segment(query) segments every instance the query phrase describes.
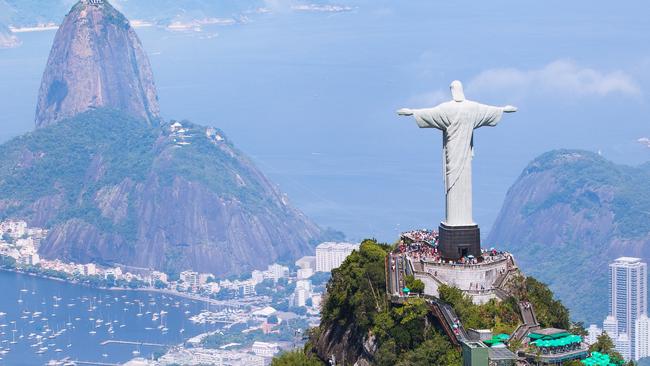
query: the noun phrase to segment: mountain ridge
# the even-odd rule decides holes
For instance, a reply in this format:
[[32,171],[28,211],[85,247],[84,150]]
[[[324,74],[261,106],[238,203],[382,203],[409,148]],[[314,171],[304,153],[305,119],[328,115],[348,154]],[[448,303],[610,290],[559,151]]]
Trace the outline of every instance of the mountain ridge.
[[189,268],[221,275],[240,274],[282,259],[286,261],[311,253],[316,243],[331,236],[290,205],[288,200],[220,130],[183,121],[153,127],[116,111],[98,108],[14,139],[0,146],[0,217],[25,219],[30,225],[51,229],[40,250],[42,256],[83,263],[93,262],[134,266],[175,272]]
[[633,167],[614,163],[593,152],[566,149],[552,151],[541,155],[529,164],[508,191],[500,212],[487,239],[487,243],[509,250],[517,257],[521,267],[532,275],[547,283],[572,310],[577,319],[600,323],[607,313],[607,303],[597,299],[607,298],[607,264],[619,256],[637,256],[649,261],[650,254],[650,163]]

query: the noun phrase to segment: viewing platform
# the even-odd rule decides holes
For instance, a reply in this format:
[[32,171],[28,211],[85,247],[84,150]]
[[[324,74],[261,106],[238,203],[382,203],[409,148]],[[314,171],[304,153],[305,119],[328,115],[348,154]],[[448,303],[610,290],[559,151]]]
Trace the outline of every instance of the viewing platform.
[[469,255],[458,260],[443,259],[438,249],[438,236],[436,232],[431,230],[416,230],[403,233],[396,251],[391,257],[391,261],[397,263],[405,273],[421,280],[425,285],[424,294],[437,297],[439,286],[444,285],[455,287],[472,297],[474,303],[481,304],[493,299],[503,299],[507,297],[505,286],[511,276],[515,276],[520,273],[511,253],[498,251],[493,248],[489,250],[482,250],[480,256]]

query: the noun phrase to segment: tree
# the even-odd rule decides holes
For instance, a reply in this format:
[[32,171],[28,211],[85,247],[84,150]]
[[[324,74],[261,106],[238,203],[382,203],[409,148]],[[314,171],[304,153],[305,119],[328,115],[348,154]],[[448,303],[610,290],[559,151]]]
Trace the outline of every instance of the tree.
[[157,289],[163,289],[167,287],[167,285],[162,281],[158,279],[157,278],[154,282],[154,287]]
[[331,273],[329,272],[316,272],[309,278],[314,286],[316,286],[323,285],[327,283],[331,277]]
[[596,352],[605,353],[609,354],[611,351],[615,350],[615,346],[612,340],[607,333],[603,332],[602,334],[598,336],[596,342],[590,346],[589,351],[592,352]]
[[583,366],[583,364],[578,360],[572,360],[570,361],[566,362],[561,366]]
[[271,366],[322,366],[325,365],[314,356],[305,354],[305,352],[301,350],[292,351],[283,353],[279,356],[274,358],[271,363]]
[[16,260],[12,257],[7,256],[3,255],[0,255],[0,267],[10,269],[12,269],[16,268]]
[[463,363],[459,352],[455,350],[445,337],[438,333],[435,333],[432,338],[425,341],[412,351],[408,352],[397,362],[396,366],[427,366],[431,365],[450,366],[459,366]]
[[526,277],[526,287],[528,300],[533,304],[537,318],[542,326],[547,327],[551,327],[565,329],[570,329],[569,310],[558,300],[554,299],[553,294],[546,284],[541,283],[532,277]]
[[279,323],[279,319],[276,315],[272,315],[268,317],[267,322],[267,323],[272,324],[277,324]]
[[425,286],[423,282],[421,280],[417,279],[412,275],[407,275],[405,278],[405,285],[410,289],[412,293],[422,294],[424,291]]
[[616,351],[614,343],[607,333],[603,332],[602,334],[597,337],[597,341],[589,347],[589,352],[598,352],[602,353],[609,354],[612,359],[623,360],[622,355]]

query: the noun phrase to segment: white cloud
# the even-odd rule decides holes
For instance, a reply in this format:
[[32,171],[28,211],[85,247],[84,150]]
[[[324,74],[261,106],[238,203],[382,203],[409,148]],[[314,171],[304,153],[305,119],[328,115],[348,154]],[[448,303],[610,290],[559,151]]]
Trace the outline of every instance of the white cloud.
[[482,72],[467,83],[467,90],[473,94],[489,94],[498,93],[505,96],[518,97],[541,93],[559,96],[593,96],[602,97],[616,94],[636,97],[641,95],[641,89],[637,82],[628,74],[620,70],[608,71],[602,71],[586,67],[582,67],[569,60],[556,60],[539,69],[525,70],[514,68],[491,69]]
[[264,0],[264,8],[272,12],[285,12],[290,11],[292,6],[294,6],[295,2],[296,1],[290,0]]
[[637,141],[642,144],[648,146],[646,147],[650,148],[650,138],[644,137],[640,138]]

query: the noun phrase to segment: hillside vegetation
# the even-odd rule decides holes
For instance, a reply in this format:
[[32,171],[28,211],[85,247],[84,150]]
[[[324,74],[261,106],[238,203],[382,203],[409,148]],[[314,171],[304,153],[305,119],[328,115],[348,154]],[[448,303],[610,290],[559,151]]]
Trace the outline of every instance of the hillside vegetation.
[[0,219],[13,218],[26,220],[31,226],[49,228],[50,232],[40,249],[41,255],[81,263],[124,264],[173,272],[190,268],[222,275],[236,274],[263,267],[277,260],[290,260],[311,252],[314,244],[322,240],[341,236],[335,232],[322,230],[289,204],[288,200],[228,139],[222,131],[182,121],[172,129],[172,122],[155,127],[113,110],[97,109],[37,130],[0,145]]
[[607,265],[619,256],[641,257],[646,261],[650,260],[650,163],[635,167],[614,164],[596,153],[576,150],[559,150],[543,154],[528,165],[508,192],[503,206],[486,242],[511,251],[524,271],[549,284],[553,290],[571,309],[576,320],[601,323],[607,311],[607,282]]
[[[461,356],[459,350],[453,347],[448,338],[440,332],[436,319],[432,318],[424,299],[416,297],[410,298],[402,305],[391,304],[385,292],[385,257],[392,247],[372,240],[364,240],[358,251],[353,252],[338,269],[333,271],[322,310],[320,326],[312,330],[310,341],[306,348],[307,354],[315,353],[323,360],[327,360],[331,355],[335,355],[338,363],[364,365],[461,365]],[[483,305],[476,305],[457,288],[441,286],[441,299],[451,304],[466,327],[483,329],[488,328],[496,332],[512,332],[520,322],[516,302],[523,300],[531,301],[538,311],[538,317],[543,326],[570,328],[568,311],[546,286],[532,278],[522,278],[516,296],[501,302],[491,301]]]

